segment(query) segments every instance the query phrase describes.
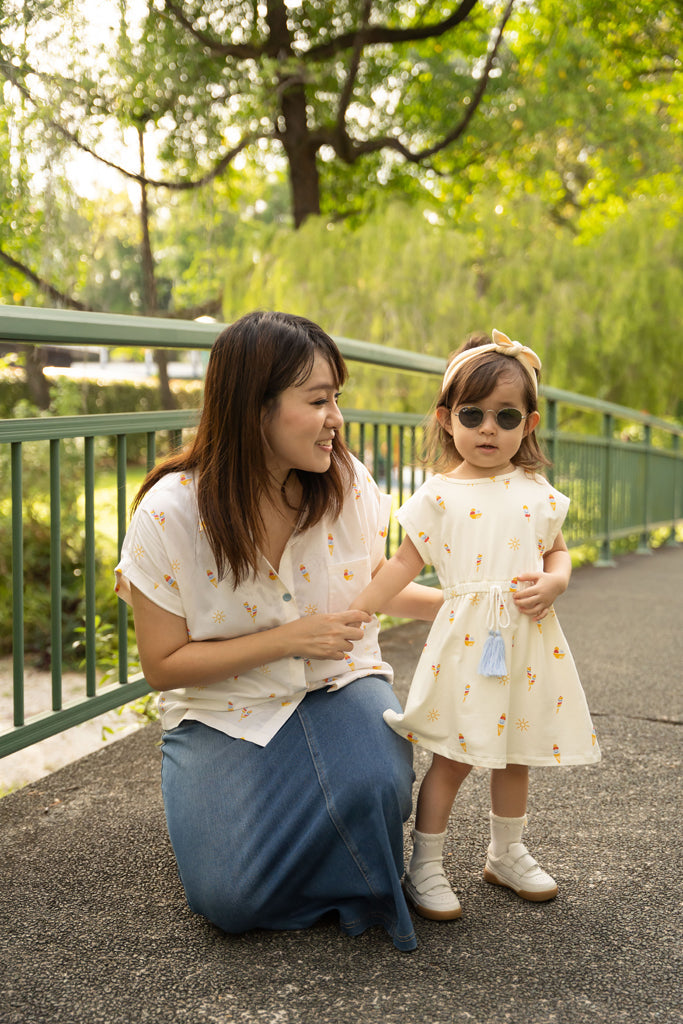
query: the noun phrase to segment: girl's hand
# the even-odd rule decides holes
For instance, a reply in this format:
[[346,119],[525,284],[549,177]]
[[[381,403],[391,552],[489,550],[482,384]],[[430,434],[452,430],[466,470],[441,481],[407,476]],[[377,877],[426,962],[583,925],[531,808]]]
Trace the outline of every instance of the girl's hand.
[[291,656],[319,660],[342,660],[345,654],[352,650],[353,643],[363,637],[362,624],[371,621],[372,616],[366,612],[358,609],[345,610],[347,611],[309,615],[278,628],[287,633],[287,645]]
[[520,583],[530,584],[514,594],[513,599],[519,611],[537,621],[541,621],[545,617],[555,600],[567,587],[567,582],[563,574],[543,571],[519,575],[517,578]]

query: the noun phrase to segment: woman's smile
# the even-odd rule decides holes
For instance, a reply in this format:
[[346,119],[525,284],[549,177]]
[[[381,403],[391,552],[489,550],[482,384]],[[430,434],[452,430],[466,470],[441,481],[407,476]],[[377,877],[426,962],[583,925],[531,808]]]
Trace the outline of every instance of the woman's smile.
[[266,445],[266,458],[270,472],[280,481],[284,480],[292,469],[319,473],[329,470],[334,440],[343,423],[343,418],[337,404],[338,384],[331,366],[323,356],[316,354],[310,375],[303,383],[287,388],[279,397],[273,409],[264,414],[263,433]]

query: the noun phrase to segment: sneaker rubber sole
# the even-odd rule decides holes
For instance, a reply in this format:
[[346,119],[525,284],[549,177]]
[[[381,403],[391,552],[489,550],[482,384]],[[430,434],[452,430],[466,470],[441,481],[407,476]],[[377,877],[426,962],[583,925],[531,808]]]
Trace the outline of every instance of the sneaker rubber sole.
[[544,902],[553,899],[558,893],[558,887],[542,891],[530,891],[517,888],[508,881],[501,879],[496,875],[486,866],[483,872],[484,879],[491,884],[497,885],[508,888],[522,898],[528,901],[535,902]]
[[404,880],[403,884],[403,888],[406,898],[415,911],[422,917],[430,920],[439,921],[456,920],[462,916],[462,908],[459,906],[455,909],[443,911],[435,910],[422,906],[418,901],[417,897],[411,890]]

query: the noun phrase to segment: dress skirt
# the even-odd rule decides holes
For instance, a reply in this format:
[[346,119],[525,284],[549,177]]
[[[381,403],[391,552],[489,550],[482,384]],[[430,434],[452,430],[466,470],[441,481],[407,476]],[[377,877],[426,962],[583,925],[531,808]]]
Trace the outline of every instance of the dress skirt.
[[354,936],[377,924],[385,928],[400,951],[416,948],[414,929],[401,886],[403,870],[403,822],[410,816],[413,775],[411,744],[392,731],[381,718],[386,708],[401,709],[390,685],[380,677],[366,677],[333,692],[322,690],[309,693],[266,747],[230,737],[197,721],[186,721],[163,735],[162,788],[168,829],[189,907],[229,934],[255,929],[304,929],[330,911],[338,911],[341,931]]

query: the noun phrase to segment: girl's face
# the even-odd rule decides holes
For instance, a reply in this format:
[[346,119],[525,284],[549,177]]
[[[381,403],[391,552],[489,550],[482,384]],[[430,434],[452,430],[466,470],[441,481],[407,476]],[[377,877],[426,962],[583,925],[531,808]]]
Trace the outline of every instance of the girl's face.
[[[461,403],[450,410],[444,407],[437,408],[437,416],[440,424],[453,438],[455,448],[463,460],[451,474],[456,477],[474,479],[502,474],[513,470],[512,459],[519,449],[524,436],[535,429],[540,419],[538,412],[527,413],[522,385],[517,378],[501,376],[495,388],[482,399],[474,403]],[[498,425],[495,414],[504,409],[518,409],[525,417],[513,430],[507,430]],[[464,427],[457,416],[462,408],[476,406],[484,411],[483,421],[476,427]]]
[[291,469],[322,473],[329,469],[332,455],[332,441],[343,424],[343,418],[337,404],[338,394],[336,380],[330,365],[322,355],[316,353],[311,374],[302,384],[289,387],[280,394],[273,407],[264,413],[262,419],[263,434],[266,446],[266,464],[269,471],[279,483],[283,483]]

